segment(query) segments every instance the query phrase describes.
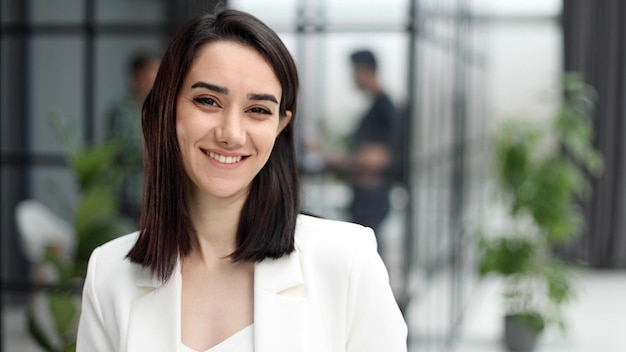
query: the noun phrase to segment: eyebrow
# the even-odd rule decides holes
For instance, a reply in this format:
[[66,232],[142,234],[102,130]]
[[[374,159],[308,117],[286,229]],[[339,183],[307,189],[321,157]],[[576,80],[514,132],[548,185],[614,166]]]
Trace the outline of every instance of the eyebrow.
[[250,100],[255,100],[270,101],[275,103],[278,104],[278,100],[277,99],[274,95],[268,94],[248,94],[247,97]]
[[[190,88],[204,88],[208,90],[227,95],[229,92],[227,88],[213,84],[208,83],[200,81],[193,84]],[[278,104],[278,99],[274,95],[270,94],[252,93],[247,95],[248,100],[266,101],[270,101]]]
[[194,83],[191,87],[192,88],[203,88],[219,93],[224,94],[228,94],[228,90],[227,88],[208,83],[199,81],[201,82],[199,82]]

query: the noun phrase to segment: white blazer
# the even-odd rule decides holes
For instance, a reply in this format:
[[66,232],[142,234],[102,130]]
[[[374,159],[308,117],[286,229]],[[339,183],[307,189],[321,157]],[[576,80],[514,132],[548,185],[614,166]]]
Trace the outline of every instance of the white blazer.
[[[407,327],[390,288],[387,271],[376,249],[376,241],[371,229],[349,223],[322,219],[300,215],[297,222],[295,238],[296,250],[291,254],[275,260],[267,259],[255,265],[254,280],[254,352],[336,352],[344,351],[355,352],[399,352],[407,350]],[[137,232],[116,239],[94,250],[90,259],[83,293],[82,308],[77,335],[77,352],[121,351],[136,352],[178,352],[181,344],[181,282],[180,263],[168,283],[164,284],[151,276],[148,270],[123,258],[138,239]]]

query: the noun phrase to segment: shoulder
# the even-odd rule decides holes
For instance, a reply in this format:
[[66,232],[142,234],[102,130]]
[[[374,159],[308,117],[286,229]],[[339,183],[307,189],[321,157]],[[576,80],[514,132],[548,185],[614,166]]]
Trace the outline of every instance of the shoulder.
[[387,93],[383,92],[376,96],[376,102],[380,104],[389,105],[393,106],[394,105],[390,97]]
[[113,260],[118,259],[123,259],[130,250],[137,240],[139,233],[138,231],[132,233],[121,236],[110,241],[98,247],[97,249],[101,254],[105,254]]
[[375,99],[375,103],[376,109],[382,111],[380,112],[392,113],[396,114],[396,109],[394,104],[390,98],[386,93],[382,93],[378,95],[377,95]]
[[311,262],[320,269],[326,265],[334,271],[341,267],[351,270],[355,263],[377,257],[377,243],[372,229],[354,223],[318,218],[306,215],[300,215],[297,222],[295,244],[301,258],[306,262]]
[[373,231],[369,228],[346,222],[321,219],[303,215],[299,215],[296,233],[296,248],[304,279],[311,302],[315,301],[317,314],[324,315],[324,321],[338,322],[336,331],[345,331],[346,350],[355,351],[406,351],[407,328],[390,287],[388,273],[376,249],[376,242]]
[[296,231],[296,245],[303,249],[309,249],[317,247],[337,247],[343,250],[351,248],[362,249],[376,249],[376,240],[372,229],[353,223],[343,221],[331,220],[302,214],[298,216]]
[[100,281],[106,282],[107,276],[122,276],[126,273],[131,274],[137,265],[130,262],[126,257],[127,254],[135,243],[140,232],[135,232],[121,236],[98,247],[92,253],[89,262],[88,274],[94,276],[96,274]]

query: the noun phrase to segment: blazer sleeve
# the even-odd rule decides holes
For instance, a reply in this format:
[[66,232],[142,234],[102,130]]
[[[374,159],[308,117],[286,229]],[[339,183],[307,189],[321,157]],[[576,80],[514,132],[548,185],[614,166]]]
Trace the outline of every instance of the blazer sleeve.
[[99,247],[93,251],[89,260],[87,273],[83,289],[81,313],[78,326],[76,352],[110,352],[115,350],[106,332],[103,316],[95,285],[97,272]]
[[348,318],[346,351],[351,352],[385,351],[392,352],[407,352],[407,326],[390,287],[388,274],[385,266],[376,249],[376,242],[372,229],[368,229],[368,242],[354,254],[348,292]]

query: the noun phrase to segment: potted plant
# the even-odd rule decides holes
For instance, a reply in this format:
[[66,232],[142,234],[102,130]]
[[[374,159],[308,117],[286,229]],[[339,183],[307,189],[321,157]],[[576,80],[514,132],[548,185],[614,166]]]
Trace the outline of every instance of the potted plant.
[[592,145],[592,126],[590,117],[593,107],[593,91],[576,74],[566,74],[563,80],[563,101],[557,113],[547,126],[518,121],[507,122],[495,139],[495,160],[496,178],[506,210],[507,218],[505,229],[499,233],[482,232],[479,241],[479,271],[481,275],[496,274],[505,278],[504,302],[506,311],[505,322],[505,343],[509,351],[533,351],[536,339],[548,325],[566,326],[562,314],[562,306],[573,298],[572,280],[573,266],[560,260],[554,253],[554,247],[572,240],[581,230],[584,223],[578,204],[591,191],[587,181],[588,174],[598,174],[602,168],[602,158]]
[[85,148],[77,147],[67,129],[58,118],[53,118],[52,121],[68,150],[70,167],[74,174],[80,195],[78,204],[74,212],[73,225],[76,238],[76,249],[70,259],[62,255],[52,247],[46,248],[41,261],[53,268],[56,280],[56,288],[43,293],[42,298],[47,311],[39,312],[29,309],[28,314],[28,327],[32,337],[47,352],[75,352],[75,341],[80,302],[79,293],[85,275],[90,254],[98,246],[122,234],[130,232],[135,226],[133,221],[119,214],[115,193],[116,189],[120,182],[128,165],[117,160],[119,144],[113,141]]

